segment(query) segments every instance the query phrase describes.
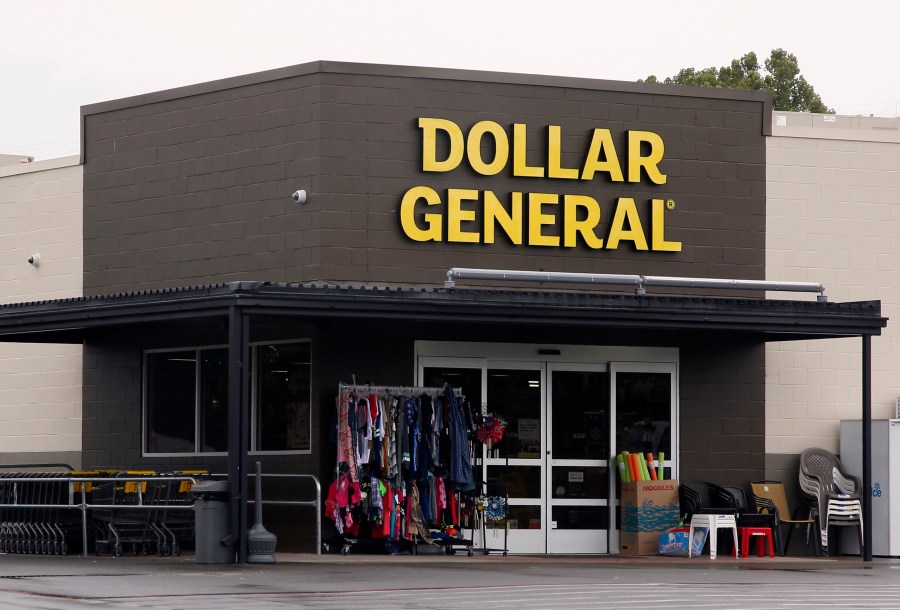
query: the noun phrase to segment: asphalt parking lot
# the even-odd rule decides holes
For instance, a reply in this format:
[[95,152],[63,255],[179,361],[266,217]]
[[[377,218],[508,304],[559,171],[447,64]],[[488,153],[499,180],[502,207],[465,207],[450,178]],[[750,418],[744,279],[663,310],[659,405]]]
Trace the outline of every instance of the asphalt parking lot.
[[109,557],[0,555],[0,607],[54,609],[87,608],[227,608],[566,608],[802,608],[825,607],[858,608],[900,608],[900,559],[878,559],[865,563],[857,557],[827,558],[736,558],[603,557],[420,555],[280,555],[276,564],[252,565],[197,564],[193,556],[170,557],[140,556]]

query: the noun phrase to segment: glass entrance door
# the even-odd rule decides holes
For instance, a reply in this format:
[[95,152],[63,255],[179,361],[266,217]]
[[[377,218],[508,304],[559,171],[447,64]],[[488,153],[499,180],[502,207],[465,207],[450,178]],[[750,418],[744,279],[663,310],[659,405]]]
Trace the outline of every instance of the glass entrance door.
[[547,553],[608,553],[610,520],[609,503],[609,461],[611,453],[609,376],[605,365],[578,365],[549,363],[548,368],[548,440],[546,456],[548,486],[545,495],[548,518]]
[[[507,548],[510,553],[542,553],[591,554],[618,553],[619,545],[617,508],[618,480],[609,463],[620,451],[666,452],[667,477],[678,477],[672,470],[677,440],[677,350],[650,351],[624,348],[565,348],[577,357],[568,362],[521,358],[528,350],[519,345],[434,343],[427,354],[418,356],[418,376],[423,385],[441,385],[445,382],[461,388],[474,409],[501,416],[509,424],[505,438],[491,447],[476,445],[476,480],[483,483],[478,492],[488,497],[504,499],[505,508],[498,518],[486,518],[484,530],[475,533],[475,546],[497,550]],[[656,359],[671,358],[671,362],[619,360],[615,356],[638,357],[645,354]],[[480,353],[480,357],[465,357],[466,352]]]
[[[667,479],[678,479],[677,462],[674,458],[677,450],[678,430],[677,404],[678,388],[676,363],[636,362],[613,362],[610,366],[611,389],[610,396],[615,432],[615,455],[625,451],[632,453],[652,453],[654,459],[659,459],[661,453],[665,454],[664,475]],[[611,532],[610,549],[619,549],[619,527],[615,527]],[[613,492],[619,506],[621,489],[613,476]]]
[[543,363],[516,363],[490,362],[487,367],[486,384],[487,410],[504,418],[507,422],[507,437],[487,451],[484,462],[488,496],[506,498],[506,518],[495,522],[488,521],[485,545],[490,548],[503,548],[503,527],[508,528],[508,547],[510,553],[546,553],[546,510],[544,504],[546,438],[543,424],[545,405],[545,368]]
[[500,510],[485,510],[483,528],[474,533],[475,546],[499,551],[505,548],[511,553],[529,553],[538,554],[546,552],[545,461],[546,432],[543,424],[545,417],[545,363],[507,362],[460,358],[428,358],[421,360],[420,378],[425,385],[440,385],[447,383],[462,389],[473,410],[497,414],[507,422],[506,434],[501,441],[490,447],[477,444],[475,468],[479,494],[491,499],[503,499]]
[[423,366],[423,381],[430,383],[448,382],[464,389],[467,398],[475,405],[483,404],[488,412],[502,416],[508,426],[505,438],[489,448],[482,446],[479,458],[484,495],[490,498],[503,498],[506,506],[502,519],[487,518],[483,532],[475,537],[481,546],[492,549],[508,548],[510,553],[609,553],[609,455],[611,446],[609,396],[609,377],[606,365],[493,362],[486,362],[483,371],[464,367],[473,363],[455,359],[445,361],[445,366]]
[[675,411],[677,382],[675,365],[667,363],[613,363],[611,367],[613,412],[615,413],[616,453],[627,451],[631,453],[652,453],[655,460],[661,453],[665,454],[665,478],[677,478],[677,472],[672,472],[675,462],[673,458],[674,441],[678,438]]

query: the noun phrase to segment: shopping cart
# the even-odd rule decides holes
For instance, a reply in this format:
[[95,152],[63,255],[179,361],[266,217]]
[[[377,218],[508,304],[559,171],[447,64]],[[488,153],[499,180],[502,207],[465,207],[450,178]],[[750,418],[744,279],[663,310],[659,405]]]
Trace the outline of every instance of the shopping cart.
[[186,507],[193,507],[192,480],[177,480],[176,477],[198,477],[206,475],[207,471],[176,471],[159,475],[160,481],[149,481],[150,486],[145,502],[152,505],[162,507],[184,507],[184,509],[170,508],[161,508],[151,511],[149,525],[156,538],[156,547],[158,555],[181,555],[181,545],[194,539],[194,512]]
[[[92,518],[95,534],[95,554],[100,555],[111,553],[117,557],[122,556],[126,544],[130,544],[133,552],[146,554],[150,552],[151,545],[159,540],[150,525],[151,511],[144,507],[144,497],[148,489],[148,482],[145,478],[155,474],[153,471],[129,471],[105,472],[101,471],[101,476],[94,482],[90,495],[90,503],[100,507],[92,509]],[[155,487],[151,487],[151,496],[156,492]]]
[[151,471],[106,472],[106,481],[101,477],[94,483],[89,502],[100,507],[92,509],[95,537],[95,552],[99,555],[110,553],[120,557],[128,544],[136,554],[180,555],[183,544],[193,539],[194,529],[192,479],[179,480],[178,477],[195,477],[205,475],[207,471],[181,471],[157,474]]
[[29,503],[34,506],[29,510],[31,531],[33,535],[29,545],[30,552],[41,554],[65,554],[69,551],[64,524],[68,527],[69,521],[62,518],[64,512],[71,512],[64,509],[67,499],[68,485],[64,475],[57,473],[35,473],[29,476],[40,480],[23,483],[28,487]]
[[[193,488],[193,480],[169,480],[165,486],[166,492],[163,497],[167,506],[177,506],[186,507],[182,509],[168,509],[163,511],[156,525],[166,536],[170,541],[166,545],[167,554],[179,555],[183,543],[193,541],[195,532],[195,515],[193,510],[186,509],[193,506],[194,499]],[[190,477],[197,480],[208,475],[208,471],[202,470],[191,470],[189,471],[177,471],[169,473],[169,477]]]
[[78,526],[77,513],[68,506],[68,474],[40,472],[22,472],[18,473],[0,473],[0,553],[67,554],[70,544],[70,540],[76,536]]

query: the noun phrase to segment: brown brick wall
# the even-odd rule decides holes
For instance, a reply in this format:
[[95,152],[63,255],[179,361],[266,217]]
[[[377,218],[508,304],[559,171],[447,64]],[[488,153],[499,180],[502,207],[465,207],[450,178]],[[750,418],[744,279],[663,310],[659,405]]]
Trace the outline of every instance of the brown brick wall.
[[746,486],[749,481],[765,478],[765,406],[764,345],[706,336],[681,346],[680,376],[681,408],[680,426],[681,446],[681,477],[687,480],[706,480],[720,484]]
[[[747,278],[764,277],[765,184],[764,105],[759,99],[704,97],[672,87],[612,83],[607,91],[602,81],[526,77],[452,71],[329,64],[323,71],[251,78],[190,88],[85,108],[85,294],[251,279],[278,281],[326,281],[439,284],[450,266]],[[510,245],[502,235],[494,245],[414,242],[402,233],[397,211],[404,192],[417,184],[435,188],[446,201],[446,187],[494,191],[503,202],[511,191],[590,195],[600,202],[602,214],[598,235],[605,237],[617,197],[635,198],[645,230],[649,230],[649,198],[675,200],[676,209],[666,214],[666,238],[683,242],[683,252],[637,252],[627,243],[614,250]],[[625,130],[658,132],[667,147],[660,169],[669,177],[666,185],[614,183],[599,175],[592,181],[515,178],[508,169],[493,177],[478,176],[465,164],[449,173],[421,172],[422,141],[419,117],[451,118],[465,131],[479,120],[493,120],[511,130],[512,123],[527,124],[529,165],[545,165],[548,124],[561,126],[563,164],[575,167],[583,161],[593,128],[610,128],[622,163],[626,157]],[[297,206],[289,196],[300,187],[309,191],[309,203]]]
[[317,278],[316,236],[308,234],[317,227],[317,217],[293,214],[291,192],[301,187],[316,193],[319,171],[318,76],[310,75],[288,81],[279,80],[94,114],[85,114],[85,294],[97,294],[128,290],[189,285],[249,278],[276,281],[303,280]]

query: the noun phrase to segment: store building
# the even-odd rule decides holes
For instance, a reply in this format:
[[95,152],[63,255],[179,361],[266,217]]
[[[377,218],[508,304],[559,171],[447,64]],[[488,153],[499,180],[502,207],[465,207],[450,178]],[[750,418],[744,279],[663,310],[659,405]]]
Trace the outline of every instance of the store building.
[[[775,281],[814,281],[826,284],[830,298],[839,301],[878,299],[882,305],[882,315],[890,319],[900,316],[900,263],[898,259],[900,232],[900,118],[844,116],[773,112],[771,136],[767,138],[767,179],[766,278]],[[817,446],[839,454],[839,421],[860,419],[861,373],[858,341],[849,338],[809,342],[769,343],[766,348],[766,476],[796,485],[799,452]],[[872,413],[875,419],[895,418],[900,391],[896,381],[900,372],[900,346],[892,324],[873,342]]]
[[[0,303],[5,304],[82,297],[82,213],[83,172],[77,156],[34,162],[30,157],[19,155],[0,155]],[[0,464],[65,463],[80,467],[82,442],[82,349],[80,344],[49,345],[41,343],[15,344],[0,342]],[[50,264],[42,266],[42,258]]]
[[[510,420],[510,448],[483,461],[486,478],[510,480],[511,552],[617,553],[616,483],[608,462],[621,449],[666,452],[672,476],[738,483],[768,476],[766,344],[840,337],[852,343],[865,394],[872,338],[887,324],[878,301],[837,302],[829,284],[822,300],[767,295],[767,138],[773,132],[770,99],[763,93],[451,70],[319,62],[83,107],[83,298],[0,307],[0,334],[5,340],[83,343],[82,466],[225,468],[239,482],[249,460],[261,459],[269,471],[315,472],[327,483],[335,467],[335,447],[330,438],[338,383],[354,380],[382,385],[433,385],[452,380],[473,401]],[[449,268],[565,273],[534,282],[456,277],[446,286]],[[757,281],[744,293],[683,278]],[[245,509],[239,484],[231,501],[236,521]],[[572,285],[572,279],[593,281],[601,286]]]

